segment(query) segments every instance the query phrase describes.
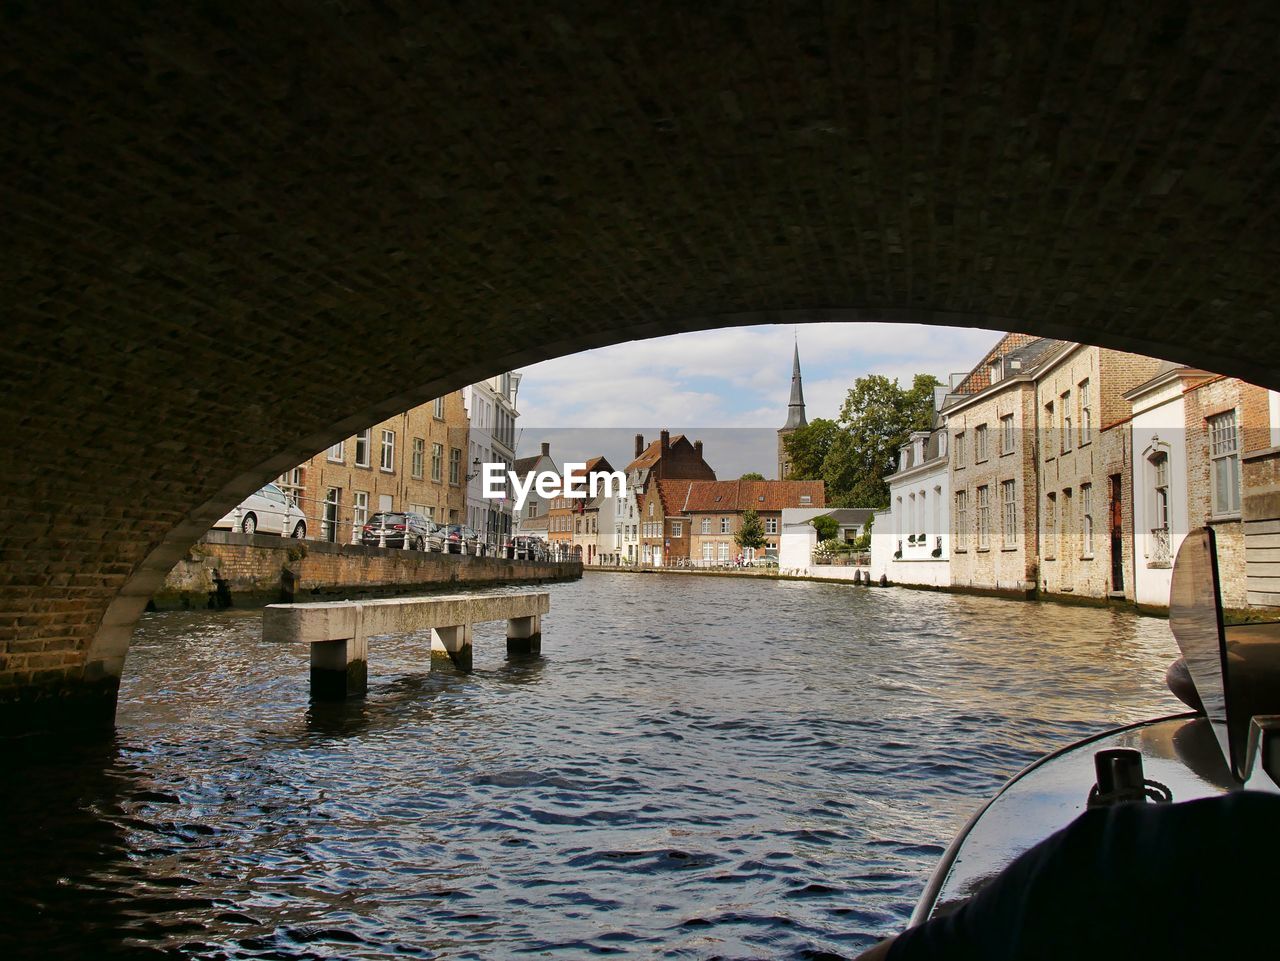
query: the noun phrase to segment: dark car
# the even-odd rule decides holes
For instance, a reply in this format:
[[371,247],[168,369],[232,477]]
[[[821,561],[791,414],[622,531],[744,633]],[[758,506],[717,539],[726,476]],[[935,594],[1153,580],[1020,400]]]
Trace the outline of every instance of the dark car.
[[478,534],[469,526],[453,524],[440,529],[444,542],[444,550],[449,553],[470,554],[475,554],[480,540]]
[[380,546],[403,549],[407,535],[409,549],[422,551],[442,549],[443,542],[440,529],[421,514],[410,512],[380,512],[373,515],[362,529],[361,541],[364,546]]

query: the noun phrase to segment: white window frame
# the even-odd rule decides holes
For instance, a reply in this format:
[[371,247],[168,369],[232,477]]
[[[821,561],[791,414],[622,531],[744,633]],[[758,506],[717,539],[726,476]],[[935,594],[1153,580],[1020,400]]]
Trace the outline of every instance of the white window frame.
[[701,519],[701,534],[708,535],[711,533],[711,520],[708,516]]
[[367,468],[370,467],[371,428],[360,432],[355,437],[355,455],[354,462],[355,466]]
[[411,471],[411,476],[415,479],[422,479],[424,475],[425,465],[425,439],[420,437],[413,437],[412,442]]
[[433,415],[437,420],[445,420],[445,401],[443,397],[434,399]]
[[1002,437],[1002,454],[1009,454],[1014,452],[1016,448],[1016,433],[1014,419],[1014,415],[1011,413],[1001,417]]
[[394,473],[395,459],[396,432],[392,430],[382,429],[380,443],[380,470],[387,473]]
[[954,434],[953,453],[953,462],[955,469],[961,469],[965,466],[966,442],[965,432],[961,431]]
[[353,529],[353,543],[359,543],[363,527],[368,521],[369,513],[369,493],[365,491],[352,491]]
[[1089,378],[1085,378],[1078,385],[1078,396],[1080,408],[1079,437],[1079,446],[1085,446],[1091,442],[1092,416],[1090,394],[1091,383]]
[[956,516],[955,539],[955,547],[957,551],[966,551],[968,547],[968,489],[955,491]]
[[452,446],[449,451],[449,483],[452,485],[460,485],[462,476],[461,468],[462,458],[462,450]]
[[974,459],[975,463],[986,461],[989,455],[988,450],[988,432],[986,424],[981,424],[974,427]]
[[1007,548],[1016,547],[1018,542],[1016,480],[1001,481],[1001,498],[1003,535],[1003,545]]
[[680,521],[672,521],[671,536],[674,538],[683,538],[683,523]]
[[345,458],[345,440],[336,443],[330,447],[327,453],[327,460],[331,462],[342,463]]
[[1060,434],[1060,451],[1065,454],[1073,450],[1073,443],[1071,403],[1071,394],[1069,390],[1061,394],[1059,412],[1062,419]]
[[990,485],[980,485],[976,491],[977,531],[977,550],[988,550],[990,546]]
[[773,517],[765,518],[765,534],[778,534],[778,518]]
[[730,533],[730,518],[726,516],[720,518],[720,534],[726,534]]

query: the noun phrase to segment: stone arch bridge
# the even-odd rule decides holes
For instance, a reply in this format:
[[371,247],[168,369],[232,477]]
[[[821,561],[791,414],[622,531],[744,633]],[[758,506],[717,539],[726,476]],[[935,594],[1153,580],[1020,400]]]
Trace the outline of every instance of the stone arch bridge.
[[0,697],[11,725],[34,718],[109,718],[133,623],[168,568],[226,507],[275,473],[379,418],[498,371],[597,345],[694,329],[770,321],[895,320],[1019,330],[1138,350],[1280,387],[1280,118],[1275,55],[1280,9],[1269,2],[1170,5],[686,3],[423,4],[350,0],[308,3],[50,3],[7,4],[3,13],[3,341]]

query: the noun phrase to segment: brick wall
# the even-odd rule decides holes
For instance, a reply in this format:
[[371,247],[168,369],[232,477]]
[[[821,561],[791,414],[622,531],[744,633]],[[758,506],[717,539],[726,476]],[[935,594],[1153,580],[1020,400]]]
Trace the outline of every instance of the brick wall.
[[1191,528],[1212,525],[1216,536],[1223,607],[1242,610],[1248,606],[1246,572],[1245,534],[1240,512],[1218,514],[1214,513],[1212,463],[1207,419],[1227,411],[1235,411],[1239,436],[1242,484],[1245,478],[1246,455],[1249,451],[1269,448],[1269,414],[1267,390],[1234,378],[1219,377],[1199,384],[1185,394],[1188,517]]
[[580,563],[546,563],[285,540],[272,537],[211,532],[173,569],[152,602],[159,608],[220,606],[218,595],[257,601],[306,600],[313,596],[397,592],[412,588],[436,589],[531,581],[565,580],[581,576]]

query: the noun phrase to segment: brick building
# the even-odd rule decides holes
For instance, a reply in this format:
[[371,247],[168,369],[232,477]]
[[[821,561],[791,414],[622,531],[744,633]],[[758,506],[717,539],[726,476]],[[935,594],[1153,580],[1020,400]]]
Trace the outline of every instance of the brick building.
[[460,523],[466,505],[465,480],[469,468],[463,459],[468,446],[468,417],[460,390],[387,419],[335,445],[281,476],[279,484],[294,497],[307,516],[308,537],[349,544],[359,540],[361,528],[374,512],[413,510],[439,523]]
[[[681,520],[689,523],[688,556],[695,566],[709,566],[733,563],[741,554],[747,561],[761,555],[776,557],[782,532],[782,510],[789,508],[825,507],[825,486],[823,481],[758,481],[736,480],[732,481],[699,481],[690,484],[679,513]],[[742,516],[748,510],[754,510],[759,516],[764,533],[765,547],[759,551],[744,550],[738,546],[735,536],[741,528]]]
[[[635,456],[625,469],[629,495],[618,507],[615,526],[620,552],[624,561],[663,564],[662,551],[665,547],[666,509],[660,493],[650,498],[651,491],[659,480],[715,480],[715,472],[703,457],[702,441],[691,442],[682,435],[671,436],[668,430],[662,430],[657,440],[645,445],[643,435],[637,434],[635,438]],[[644,559],[643,546],[649,547],[648,560]],[[659,549],[658,556],[653,556],[655,547]]]
[[1040,578],[1037,557],[1037,420],[1036,371],[1069,348],[1064,342],[1008,333],[956,387],[943,412],[949,434],[951,507],[951,585],[1023,596],[1034,595]]
[[1039,551],[1039,590],[1042,595],[1128,599],[1135,598],[1132,570],[1132,507],[1130,435],[1131,407],[1124,394],[1152,377],[1162,363],[1155,358],[1077,344],[1055,354],[1035,370],[1036,404],[1039,420],[1036,439],[1040,454],[1037,470],[1040,528]]

